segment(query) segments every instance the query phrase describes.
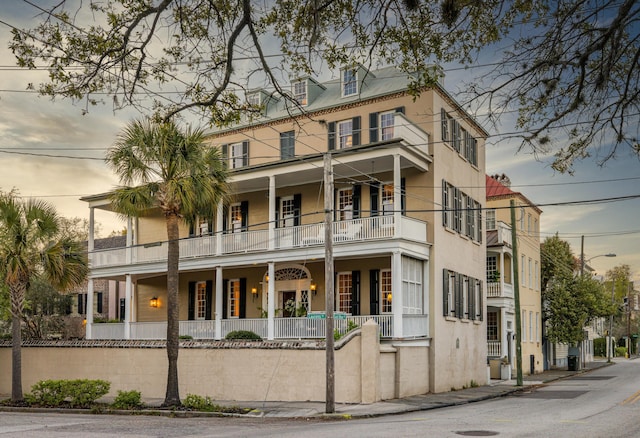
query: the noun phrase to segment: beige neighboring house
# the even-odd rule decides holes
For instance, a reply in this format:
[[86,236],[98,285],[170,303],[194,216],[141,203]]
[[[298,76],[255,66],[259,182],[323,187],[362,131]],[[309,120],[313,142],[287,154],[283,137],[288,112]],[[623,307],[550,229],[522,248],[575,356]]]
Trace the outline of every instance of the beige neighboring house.
[[[299,106],[259,89],[246,95],[248,101],[262,107],[264,111],[231,128],[210,133],[208,141],[221,148],[231,173],[232,203],[219,206],[216,218],[203,218],[194,226],[182,225],[180,248],[180,334],[198,339],[219,340],[232,330],[252,330],[270,342],[323,340],[325,307],[324,155],[331,151],[330,177],[334,186],[332,213],[336,327],[343,332],[350,321],[360,326],[372,319],[379,327],[375,357],[336,368],[336,381],[345,383],[356,369],[380,387],[373,400],[430,392],[441,392],[486,381],[485,266],[486,251],[482,215],[485,202],[485,132],[440,85],[424,91],[416,98],[407,92],[407,76],[392,67],[370,72],[358,66],[341,70],[335,79],[323,83],[308,77],[291,82],[291,94]],[[130,218],[125,246],[101,250],[90,240],[91,283],[106,279],[124,283],[124,320],[122,324],[95,324],[91,312],[87,313],[87,337],[93,339],[163,339],[166,335],[166,224],[159,210],[154,210],[137,219]],[[268,397],[300,399],[295,381],[302,391],[306,370],[290,369],[287,389],[273,384]],[[261,349],[252,351],[253,359],[236,368],[241,375],[275,375]],[[110,210],[107,193],[83,198],[89,205],[92,224],[95,209]],[[363,401],[341,395],[342,385],[338,386],[337,401]],[[230,392],[243,378],[224,381]],[[539,315],[539,308],[527,301],[524,308]],[[357,348],[357,336],[341,349]],[[267,396],[255,393],[256,401]]]
[[521,193],[511,190],[509,177],[502,175],[486,176],[486,200],[487,204],[486,221],[487,244],[486,265],[487,293],[487,339],[489,360],[504,359],[511,365],[512,375],[516,370],[516,322],[514,292],[513,252],[511,222],[510,202],[514,199],[516,208],[516,227],[519,275],[519,289],[521,316],[522,374],[534,374],[545,370],[542,343],[541,278],[540,246],[539,235],[541,210]]

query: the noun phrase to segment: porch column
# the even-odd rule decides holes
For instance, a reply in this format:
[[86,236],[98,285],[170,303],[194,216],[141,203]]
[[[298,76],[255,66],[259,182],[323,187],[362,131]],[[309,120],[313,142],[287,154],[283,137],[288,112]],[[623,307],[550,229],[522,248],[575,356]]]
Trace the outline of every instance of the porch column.
[[[500,254],[500,285],[499,283],[500,289],[500,295],[503,296],[504,294],[505,286],[505,279],[504,260],[505,254],[504,249],[501,249]],[[509,278],[513,278],[512,274]]]
[[402,254],[398,251],[394,251],[392,255],[391,266],[392,288],[392,298],[393,330],[393,338],[403,338],[403,322],[402,318],[403,314],[402,283]]
[[216,340],[222,339],[222,320],[224,316],[223,314],[223,300],[224,296],[223,285],[223,272],[222,267],[218,266],[216,269],[215,309],[215,333],[214,335]]
[[275,235],[276,205],[276,197],[275,176],[271,175],[269,178],[269,210],[268,239],[268,246],[269,250],[273,250],[275,246]]
[[124,339],[131,339],[131,319],[132,285],[132,281],[131,274],[126,274],[125,289],[125,305],[124,328]]
[[429,270],[429,266],[430,260],[428,260],[423,262],[423,277],[422,281],[423,295],[423,301],[422,305],[423,309],[423,315],[428,315],[427,324],[427,331],[426,335],[429,336],[429,329],[431,321],[430,311],[429,288],[430,281]]
[[222,245],[223,223],[223,217],[224,211],[222,202],[219,202],[217,208],[216,220],[215,239],[215,254],[218,255],[222,254]]
[[132,264],[132,256],[133,234],[133,221],[130,215],[127,219],[127,223],[126,246],[126,264]]
[[93,279],[89,279],[87,286],[86,318],[85,335],[85,339],[92,339],[93,310],[93,306],[94,298],[93,300],[94,290],[94,283]]
[[[394,237],[399,237],[401,234],[401,225],[402,211],[401,207],[402,203],[401,180],[400,154],[395,154],[393,158],[394,160],[393,174],[394,196],[394,207],[393,211],[394,221]],[[393,300],[396,298],[392,296]]]
[[269,280],[267,285],[268,291],[268,325],[267,338],[272,341],[275,337],[275,262],[268,262],[268,274]]
[[95,220],[95,209],[94,207],[90,207],[89,221],[88,244],[88,252],[91,253],[94,249],[94,242]]

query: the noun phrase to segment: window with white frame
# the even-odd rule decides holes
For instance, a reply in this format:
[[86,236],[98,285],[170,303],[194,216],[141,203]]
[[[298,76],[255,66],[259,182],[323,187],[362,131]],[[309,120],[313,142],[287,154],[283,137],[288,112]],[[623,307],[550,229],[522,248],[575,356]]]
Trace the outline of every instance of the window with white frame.
[[539,320],[540,316],[539,312],[536,312],[535,327],[535,332],[536,334],[535,339],[536,337],[536,342],[540,342],[539,327]]
[[533,342],[533,313],[531,310],[529,313],[529,341],[532,342]]
[[385,112],[380,114],[380,137],[381,141],[388,140],[395,138],[394,137],[395,111]]
[[528,286],[531,290],[533,287],[533,278],[532,280],[533,274],[532,276],[533,272],[533,263],[531,258],[529,258],[528,261]]
[[293,89],[294,99],[301,105],[307,105],[308,100],[307,99],[307,80],[303,80],[293,83]]
[[240,315],[240,279],[233,279],[228,281],[228,299],[227,303],[228,313],[227,318],[238,318]]
[[492,230],[496,230],[496,210],[494,209],[487,209],[486,212],[486,227],[487,231]]
[[393,297],[392,292],[392,283],[391,270],[387,269],[380,271],[380,296],[382,305],[381,310],[382,313],[392,313],[392,301]]
[[497,265],[497,256],[493,255],[486,256],[486,274],[487,282],[492,282],[499,281],[498,276],[496,275],[498,270]]
[[248,164],[248,149],[246,146],[246,142],[240,142],[229,145],[230,153],[230,158],[231,168],[234,169],[242,167]]
[[261,106],[261,94],[258,92],[254,92],[256,93],[251,93],[247,95],[247,103],[252,106],[257,107]]
[[353,218],[353,189],[351,188],[338,189],[338,203],[337,220],[349,220]]
[[338,145],[340,149],[351,147],[353,144],[353,119],[349,119],[344,121],[338,122]]
[[286,132],[280,133],[280,155],[281,159],[286,159],[295,157],[295,131],[288,131]]
[[403,314],[423,314],[423,285],[423,262],[414,258],[402,256],[402,282]]
[[242,231],[243,219],[243,213],[241,203],[235,203],[230,206],[231,233],[238,233]]
[[296,207],[295,203],[294,196],[289,196],[280,198],[280,222],[279,226],[283,228],[286,227],[293,227],[295,224]]
[[535,261],[535,269],[534,288],[536,290],[540,290],[539,279],[539,262],[537,261]]
[[393,214],[394,208],[394,188],[393,184],[383,184],[381,191],[381,209],[383,215],[389,215]]
[[358,93],[357,72],[355,69],[344,69],[341,74],[342,82],[342,95],[343,97],[355,95]]
[[526,259],[524,253],[521,257],[520,263],[521,263],[520,273],[521,279],[521,284],[522,286],[526,286],[525,267],[525,263]]
[[491,312],[487,311],[487,341],[499,341],[498,316],[497,312]]
[[454,297],[455,289],[455,273],[446,269],[443,269],[443,312],[444,316],[455,316],[456,313]]
[[196,283],[195,292],[195,313],[194,318],[198,320],[204,320],[206,316],[206,281],[201,281]]
[[352,272],[340,272],[337,276],[337,310],[341,312],[351,313],[352,297]]

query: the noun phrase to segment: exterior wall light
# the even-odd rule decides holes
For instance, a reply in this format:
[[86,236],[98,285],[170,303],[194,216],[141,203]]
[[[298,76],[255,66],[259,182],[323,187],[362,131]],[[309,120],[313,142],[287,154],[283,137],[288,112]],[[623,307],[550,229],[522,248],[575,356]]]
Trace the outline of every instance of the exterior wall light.
[[317,286],[314,282],[310,283],[310,289],[313,293],[315,296],[317,293]]
[[155,308],[159,307],[159,301],[157,297],[155,296],[150,299],[150,307]]

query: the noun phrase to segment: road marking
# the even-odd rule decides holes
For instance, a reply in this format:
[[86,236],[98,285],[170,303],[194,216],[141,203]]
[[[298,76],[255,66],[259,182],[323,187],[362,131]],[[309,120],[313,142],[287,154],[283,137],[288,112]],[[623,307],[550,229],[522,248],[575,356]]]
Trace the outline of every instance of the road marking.
[[640,390],[638,391],[626,399],[621,403],[621,405],[632,404],[636,403],[639,399],[640,401]]
[[513,421],[514,420],[506,419],[494,419],[491,421],[499,423],[512,423]]
[[589,423],[587,421],[571,420],[563,420],[559,422],[561,423],[576,424],[585,424]]

